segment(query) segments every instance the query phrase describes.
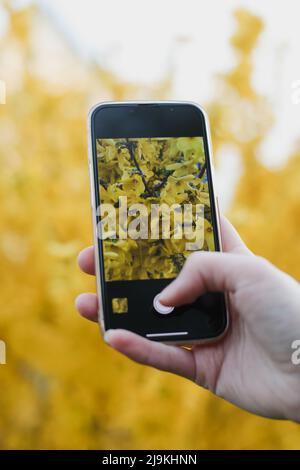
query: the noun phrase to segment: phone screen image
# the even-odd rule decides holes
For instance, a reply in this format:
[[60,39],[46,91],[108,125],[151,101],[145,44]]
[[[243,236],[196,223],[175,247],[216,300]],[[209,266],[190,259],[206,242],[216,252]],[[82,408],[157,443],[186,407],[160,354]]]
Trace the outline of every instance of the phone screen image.
[[[95,191],[97,250],[96,254],[99,258],[102,310],[104,329],[115,328],[129,329],[152,340],[180,342],[217,337],[224,331],[227,321],[224,295],[220,293],[208,293],[203,295],[192,304],[174,308],[170,314],[164,316],[153,307],[154,299],[179,273],[189,255],[195,251],[219,251],[219,245],[210,162],[208,158],[207,136],[198,116],[194,114],[191,121],[191,107],[184,107],[187,119],[182,119],[183,114],[170,113],[162,118],[162,114],[168,111],[166,107],[158,106],[151,108],[126,106],[122,104],[100,109],[99,116],[93,120],[93,172]],[[180,135],[180,127],[184,130]]]
[[[171,279],[177,276],[183,265],[185,260],[195,246],[185,237],[186,233],[195,231],[196,205],[198,205],[198,217],[202,216],[204,220],[198,220],[198,230],[204,231],[197,237],[203,242],[198,244],[199,249],[214,251],[215,247],[213,230],[211,222],[210,200],[207,180],[203,142],[202,137],[143,138],[97,139],[97,157],[101,208],[107,208],[107,214],[115,212],[112,226],[107,221],[107,237],[103,242],[104,268],[106,281],[154,279]],[[120,214],[122,206],[127,209],[123,216],[124,222],[129,230],[120,237]],[[186,220],[182,220],[185,214]]]

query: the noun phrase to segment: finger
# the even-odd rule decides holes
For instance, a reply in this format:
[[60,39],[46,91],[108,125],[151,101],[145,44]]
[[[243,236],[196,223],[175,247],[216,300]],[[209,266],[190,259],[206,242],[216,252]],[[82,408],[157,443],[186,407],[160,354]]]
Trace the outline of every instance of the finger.
[[95,275],[95,267],[94,250],[94,246],[91,246],[84,249],[79,253],[78,258],[78,264],[82,271],[83,271],[88,274]]
[[195,252],[189,256],[181,271],[176,279],[164,289],[160,295],[159,300],[166,305],[176,306],[181,305],[195,301],[200,295],[206,292],[220,291],[233,293],[243,286],[243,284],[248,284],[252,281],[257,283],[260,273],[257,265],[255,256],[251,257],[229,253],[211,252]]
[[138,363],[154,367],[160,370],[167,371],[181,376],[191,380],[195,380],[195,367],[193,354],[190,350],[184,349],[179,347],[151,341],[138,335],[126,330],[119,329],[111,330],[105,332],[105,341],[115,349]]
[[237,231],[228,219],[224,215],[220,215],[220,220],[221,236],[223,248],[223,252],[231,252],[245,254],[252,254],[251,252],[241,238]]
[[81,294],[76,298],[75,303],[77,309],[82,316],[92,321],[98,322],[98,301],[97,296],[96,294],[88,293],[84,293],[82,294]]

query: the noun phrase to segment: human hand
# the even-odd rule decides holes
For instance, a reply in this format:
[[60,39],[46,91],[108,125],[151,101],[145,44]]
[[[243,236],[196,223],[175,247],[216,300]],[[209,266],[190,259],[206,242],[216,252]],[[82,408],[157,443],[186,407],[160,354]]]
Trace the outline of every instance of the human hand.
[[[228,220],[221,217],[221,228],[224,253],[198,252],[190,255],[178,277],[164,289],[160,295],[160,301],[166,305],[177,306],[192,302],[206,291],[222,291],[228,294],[230,315],[230,325],[227,335],[218,342],[194,346],[189,349],[151,341],[126,330],[108,330],[105,335],[105,341],[115,349],[137,362],[180,375],[191,380],[241,408],[262,416],[300,421],[300,365],[293,365],[291,358],[292,351],[291,346],[294,341],[300,338],[300,286],[294,279],[279,270],[263,258],[255,256],[250,252]],[[95,294],[81,294],[76,301],[77,308],[82,315],[90,320],[97,321],[97,298]],[[79,265],[83,271],[89,274],[95,274],[93,246],[81,251],[78,259]]]

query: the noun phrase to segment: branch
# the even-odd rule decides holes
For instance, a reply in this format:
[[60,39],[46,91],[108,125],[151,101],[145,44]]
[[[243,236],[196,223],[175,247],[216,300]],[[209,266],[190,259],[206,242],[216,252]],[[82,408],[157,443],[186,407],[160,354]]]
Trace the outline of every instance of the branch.
[[128,150],[130,157],[134,164],[138,172],[138,173],[141,177],[145,187],[147,193],[151,196],[155,197],[155,196],[148,184],[144,174],[140,167],[138,162],[135,156],[134,151],[134,142],[129,142],[128,139],[125,145],[125,146]]
[[201,169],[198,175],[198,176],[201,180],[204,175],[206,168],[206,161],[201,168]]

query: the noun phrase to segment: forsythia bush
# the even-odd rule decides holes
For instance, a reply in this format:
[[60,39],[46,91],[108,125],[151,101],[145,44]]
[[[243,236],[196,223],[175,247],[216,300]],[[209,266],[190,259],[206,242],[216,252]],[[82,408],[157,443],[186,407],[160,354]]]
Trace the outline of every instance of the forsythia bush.
[[[300,428],[295,424],[264,420],[239,410],[182,379],[131,363],[103,344],[97,327],[79,318],[73,306],[74,297],[81,291],[94,289],[94,280],[81,274],[75,264],[78,250],[91,242],[85,118],[91,94],[78,89],[50,90],[47,83],[37,75],[31,65],[31,23],[36,12],[30,9],[14,11],[6,1],[9,20],[8,31],[0,43],[0,55],[10,47],[18,60],[13,78],[20,81],[11,91],[8,81],[7,105],[0,105],[0,254],[1,258],[0,311],[0,338],[7,343],[7,365],[0,366],[0,448],[7,448],[205,448],[299,448]],[[229,215],[253,250],[268,257],[279,266],[299,278],[300,178],[300,151],[299,146],[283,168],[275,171],[268,170],[256,159],[257,151],[271,124],[271,113],[264,98],[257,95],[251,84],[251,55],[262,26],[260,19],[240,10],[237,14],[237,31],[232,40],[237,56],[236,66],[229,74],[220,77],[219,95],[208,106],[212,124],[214,146],[216,151],[226,144],[235,146],[241,155],[243,170]],[[111,86],[111,98],[119,97],[122,87]],[[101,100],[101,91],[96,84],[93,93]]]

